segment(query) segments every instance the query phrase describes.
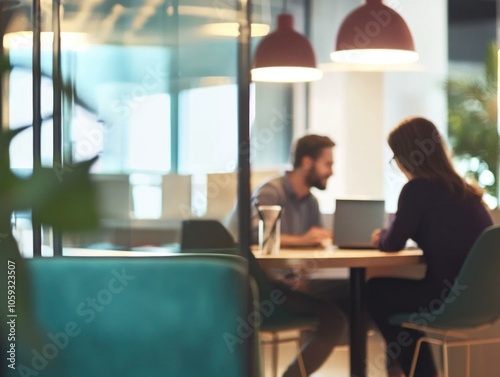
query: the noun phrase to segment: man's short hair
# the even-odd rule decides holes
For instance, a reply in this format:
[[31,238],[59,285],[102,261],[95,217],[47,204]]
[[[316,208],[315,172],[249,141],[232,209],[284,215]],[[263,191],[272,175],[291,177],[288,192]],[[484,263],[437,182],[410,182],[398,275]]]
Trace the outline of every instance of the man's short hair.
[[332,148],[336,145],[329,137],[311,134],[302,137],[296,141],[293,153],[293,164],[294,168],[298,168],[301,166],[303,157],[308,156],[315,160],[319,157],[322,152],[324,148]]

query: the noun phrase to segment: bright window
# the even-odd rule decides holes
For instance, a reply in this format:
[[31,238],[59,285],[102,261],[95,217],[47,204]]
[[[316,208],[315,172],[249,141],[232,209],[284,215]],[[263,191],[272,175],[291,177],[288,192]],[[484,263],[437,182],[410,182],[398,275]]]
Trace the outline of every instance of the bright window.
[[179,102],[179,173],[186,174],[216,172],[233,172],[237,165],[237,133],[238,129],[237,116],[237,85],[218,86],[192,89],[181,92]]

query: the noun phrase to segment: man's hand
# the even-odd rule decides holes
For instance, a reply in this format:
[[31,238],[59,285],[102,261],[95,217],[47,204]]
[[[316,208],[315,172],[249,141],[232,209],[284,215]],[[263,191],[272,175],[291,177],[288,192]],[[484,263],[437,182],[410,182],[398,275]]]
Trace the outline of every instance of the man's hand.
[[308,247],[321,245],[325,243],[331,242],[332,238],[332,232],[329,230],[324,228],[313,226],[307,232],[302,235],[293,235],[281,234],[281,243],[283,246],[302,247]]
[[378,247],[378,245],[382,229],[377,229],[375,230],[374,230],[371,236],[371,242],[372,246],[377,247]]
[[326,241],[332,239],[332,232],[329,230],[324,228],[313,226],[301,237],[303,237],[303,241],[306,245],[310,245],[315,246],[321,244]]

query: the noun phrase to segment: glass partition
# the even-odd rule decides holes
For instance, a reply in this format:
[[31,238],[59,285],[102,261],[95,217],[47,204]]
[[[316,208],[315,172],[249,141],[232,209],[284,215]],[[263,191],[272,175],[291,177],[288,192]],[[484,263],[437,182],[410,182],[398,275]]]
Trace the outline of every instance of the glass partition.
[[[215,218],[222,220],[236,198],[236,182],[226,184],[224,173],[234,178],[237,166],[237,113],[238,2],[234,0],[219,0],[208,4],[200,0],[160,1],[122,1],[86,2],[68,1],[61,5],[61,72],[63,81],[71,85],[71,92],[65,94],[62,105],[62,150],[65,167],[98,155],[98,159],[91,169],[99,196],[99,207],[102,219],[100,229],[89,234],[65,235],[64,246],[124,248],[165,245],[177,241],[180,224],[183,219],[199,216],[211,217],[211,207]],[[23,3],[7,12],[3,43],[5,52],[14,68],[7,79],[3,102],[8,111],[6,124],[12,129],[32,124],[32,95],[33,28],[31,3]],[[251,122],[253,142],[261,149],[253,150],[256,166],[268,167],[287,163],[292,131],[291,108],[291,86],[270,87],[260,84],[252,89]],[[43,120],[41,130],[41,162],[44,167],[53,165],[52,70],[52,4],[42,4],[41,63],[42,76],[41,103]],[[30,175],[33,165],[33,132],[29,128],[16,138],[10,151],[12,166],[18,174]],[[252,49],[274,26],[275,15],[283,9],[274,7],[268,0],[253,1]],[[271,141],[266,137],[272,117],[280,116],[280,128],[274,127]],[[53,239],[50,229],[43,229],[43,243],[49,251]],[[301,2],[292,2],[288,9],[303,15]],[[204,198],[208,211],[199,211],[200,196]],[[29,214],[16,214],[15,219],[30,218]],[[213,181],[209,175],[215,173],[223,178]],[[212,190],[212,184],[219,185],[219,190]],[[222,192],[229,197],[221,202]],[[254,100],[256,92],[260,99]]]

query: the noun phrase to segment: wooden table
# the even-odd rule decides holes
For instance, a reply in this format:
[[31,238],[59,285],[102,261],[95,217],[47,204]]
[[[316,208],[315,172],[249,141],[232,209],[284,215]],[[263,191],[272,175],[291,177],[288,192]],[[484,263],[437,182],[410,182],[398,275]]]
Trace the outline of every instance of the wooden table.
[[350,324],[350,375],[354,377],[366,377],[367,353],[366,338],[367,330],[365,320],[365,314],[366,308],[364,286],[367,267],[396,267],[423,263],[422,251],[418,249],[408,250],[397,252],[384,252],[376,250],[359,249],[353,250],[331,248],[326,250],[314,249],[282,249],[278,255],[262,255],[257,251],[253,252],[263,269],[288,268],[306,267],[309,271],[330,268],[349,268],[350,291],[351,297]]

